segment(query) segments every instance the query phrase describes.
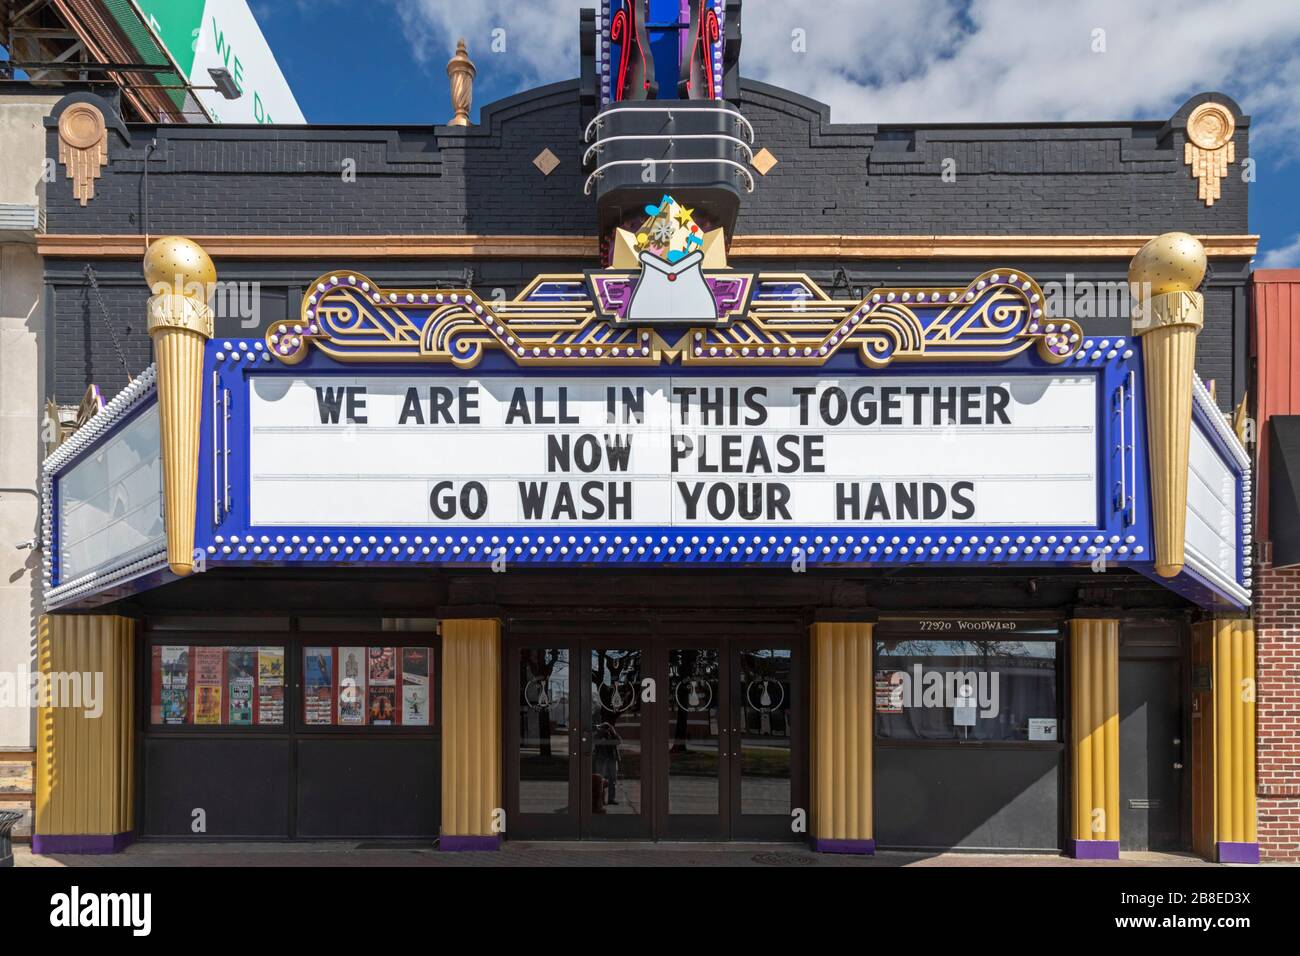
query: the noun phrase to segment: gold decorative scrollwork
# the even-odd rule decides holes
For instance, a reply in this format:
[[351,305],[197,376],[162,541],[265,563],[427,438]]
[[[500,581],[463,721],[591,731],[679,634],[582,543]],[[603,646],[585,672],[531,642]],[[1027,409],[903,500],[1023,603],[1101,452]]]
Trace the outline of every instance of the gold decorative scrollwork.
[[629,326],[600,317],[581,276],[538,276],[515,300],[490,302],[471,290],[388,289],[357,273],[337,272],[319,277],[304,298],[299,321],[275,323],[265,332],[269,353],[287,365],[302,361],[312,348],[342,362],[447,362],[459,368],[474,368],[489,351],[506,355],[518,366],[655,366],[667,363],[715,366],[821,366],[840,353],[855,353],[865,366],[880,368],[896,361],[997,361],[1034,347],[1040,359],[1057,364],[1079,351],[1081,334],[1076,322],[1046,317],[1042,290],[1035,281],[1013,270],[989,270],[962,287],[876,288],[859,300],[833,300],[804,274],[770,274],[757,277],[759,289],[746,311],[728,325],[676,329]]

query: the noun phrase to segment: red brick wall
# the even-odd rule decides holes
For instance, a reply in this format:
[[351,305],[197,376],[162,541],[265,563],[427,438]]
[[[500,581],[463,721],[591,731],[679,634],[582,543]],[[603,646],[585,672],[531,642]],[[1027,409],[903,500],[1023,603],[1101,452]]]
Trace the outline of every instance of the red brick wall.
[[1257,786],[1259,838],[1263,860],[1300,862],[1300,567],[1274,569],[1265,562],[1255,573],[1255,603],[1257,658]]

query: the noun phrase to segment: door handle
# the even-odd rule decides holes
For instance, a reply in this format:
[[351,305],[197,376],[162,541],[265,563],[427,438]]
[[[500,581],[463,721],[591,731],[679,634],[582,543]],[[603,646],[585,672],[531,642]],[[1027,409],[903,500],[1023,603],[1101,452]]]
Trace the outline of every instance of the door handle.
[[1184,765],[1180,762],[1176,762],[1172,764],[1174,770],[1182,770]]

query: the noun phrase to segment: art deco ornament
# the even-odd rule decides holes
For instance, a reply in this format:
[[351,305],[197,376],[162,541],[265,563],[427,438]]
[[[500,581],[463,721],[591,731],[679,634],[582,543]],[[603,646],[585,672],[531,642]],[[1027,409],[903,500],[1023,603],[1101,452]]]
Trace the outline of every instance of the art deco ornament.
[[1189,116],[1186,131],[1187,140],[1184,151],[1184,163],[1191,167],[1192,174],[1198,181],[1198,196],[1208,207],[1221,197],[1221,185],[1229,164],[1235,161],[1235,147],[1233,141],[1235,121],[1230,110],[1221,104],[1209,102],[1197,106]]
[[171,236],[156,239],[145,252],[144,275],[153,294],[147,302],[148,331],[153,341],[157,367],[164,488],[164,506],[169,565],[174,574],[185,575],[192,571],[196,511],[203,358],[205,346],[213,331],[213,315],[208,302],[218,277],[211,259],[199,244],[183,237]]
[[58,160],[65,168],[67,176],[73,183],[73,195],[83,207],[94,197],[94,180],[100,177],[100,169],[108,164],[108,154],[106,124],[102,113],[90,103],[74,103],[64,110],[58,122]]
[[1143,341],[1148,427],[1148,445],[1152,492],[1155,569],[1162,577],[1174,577],[1183,570],[1188,492],[1188,470],[1196,341],[1203,324],[1203,296],[1196,290],[1205,275],[1206,253],[1200,242],[1186,233],[1167,233],[1150,240],[1131,260],[1128,277],[1139,301],[1132,330]]

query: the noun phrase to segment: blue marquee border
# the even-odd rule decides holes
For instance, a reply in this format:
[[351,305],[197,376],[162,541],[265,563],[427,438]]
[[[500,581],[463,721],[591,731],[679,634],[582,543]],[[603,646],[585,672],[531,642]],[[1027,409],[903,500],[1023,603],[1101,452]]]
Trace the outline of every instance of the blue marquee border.
[[[473,370],[462,372],[452,366],[338,362],[314,350],[300,363],[287,367],[271,357],[261,339],[223,339],[210,342],[206,353],[196,542],[206,566],[424,566],[486,567],[505,550],[506,564],[576,567],[708,566],[713,567],[777,566],[793,561],[799,548],[809,567],[972,566],[1061,567],[1149,565],[1151,541],[1140,345],[1124,338],[1086,340],[1074,359],[1058,364],[1045,362],[1030,350],[1005,361],[975,363],[915,363],[883,370],[865,369],[852,354],[837,356],[815,370],[802,366],[713,368],[675,365],[624,369],[568,367],[526,370],[529,378],[709,377],[852,376],[871,379],[932,374],[971,376],[997,371],[1051,375],[1082,373],[1098,377],[1098,523],[1088,527],[1047,525],[1014,529],[982,526],[810,527],[566,525],[457,527],[447,528],[304,526],[252,527],[248,520],[248,392],[250,375],[366,375],[521,376],[520,368],[503,355],[488,352]],[[231,407],[228,433],[212,425],[227,391]],[[224,515],[224,478],[229,467],[231,511]],[[1116,505],[1121,484],[1132,501],[1126,509]]]

